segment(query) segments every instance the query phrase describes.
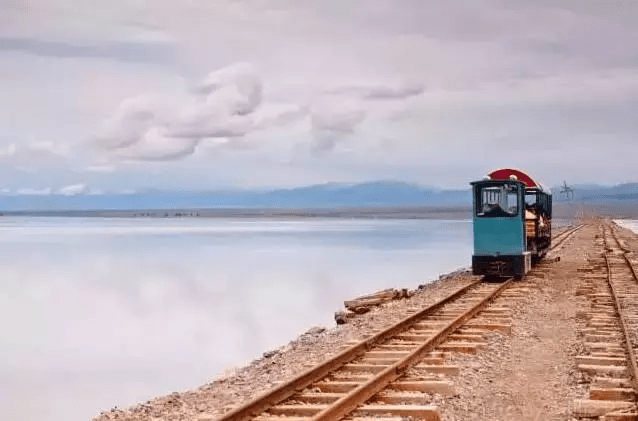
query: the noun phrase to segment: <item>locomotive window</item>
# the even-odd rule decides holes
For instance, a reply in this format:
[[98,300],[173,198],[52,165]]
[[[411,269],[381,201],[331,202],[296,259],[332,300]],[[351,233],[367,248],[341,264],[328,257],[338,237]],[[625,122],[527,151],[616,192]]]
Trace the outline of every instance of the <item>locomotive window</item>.
[[511,185],[503,185],[501,186],[487,186],[480,189],[477,196],[477,208],[476,210],[477,216],[486,217],[509,217],[517,215],[518,211],[518,187]]
[[507,191],[506,202],[507,209],[506,207],[506,209],[508,213],[516,215],[515,214],[517,213],[518,203],[518,195],[516,191],[516,190],[512,191]]
[[526,194],[525,197],[525,203],[528,205],[533,205],[537,203],[537,197],[536,193],[531,193],[533,194]]

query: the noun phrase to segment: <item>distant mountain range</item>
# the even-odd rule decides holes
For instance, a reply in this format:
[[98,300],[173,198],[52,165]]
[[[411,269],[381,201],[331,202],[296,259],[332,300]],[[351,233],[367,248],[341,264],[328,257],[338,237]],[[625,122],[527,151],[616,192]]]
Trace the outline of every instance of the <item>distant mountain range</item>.
[[194,209],[223,208],[290,208],[294,209],[311,208],[413,206],[469,206],[471,199],[470,190],[444,190],[432,188],[426,188],[402,182],[381,181],[357,184],[326,184],[288,189],[280,189],[267,191],[249,190],[197,192],[184,192],[149,190],[132,194],[67,195],[45,194],[0,195],[0,211],[91,210]]
[[[446,190],[392,181],[379,181],[356,184],[326,184],[295,188],[266,191],[251,190],[191,192],[149,190],[132,194],[81,194],[73,195],[51,194],[32,194],[0,195],[0,212],[26,211],[138,210],[151,209],[155,210],[174,209],[229,209],[246,208],[307,209],[389,207],[453,207],[470,208],[472,199],[470,189]],[[638,203],[638,183],[629,183],[611,187],[575,185],[572,201],[582,203]],[[559,188],[552,188],[555,203],[569,201]]]
[[[638,183],[626,183],[610,187],[593,185],[576,185],[571,187],[574,189],[573,197],[572,201],[590,203],[628,202],[638,202]],[[565,194],[560,192],[562,189],[557,187],[552,189],[556,201],[566,201],[568,200]]]

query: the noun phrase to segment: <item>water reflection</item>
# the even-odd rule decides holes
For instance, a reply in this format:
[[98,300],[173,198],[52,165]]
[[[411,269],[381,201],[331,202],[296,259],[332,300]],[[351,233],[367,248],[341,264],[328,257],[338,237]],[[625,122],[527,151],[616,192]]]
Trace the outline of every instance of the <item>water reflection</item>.
[[411,287],[469,263],[471,252],[471,223],[467,221],[312,220],[306,221],[236,220],[0,218],[0,263],[3,271],[0,298],[0,374],[0,419],[23,420],[87,420],[101,410],[116,405],[126,405],[175,390],[196,386],[216,376],[224,367],[249,361],[266,350],[283,344],[314,324],[334,325],[333,315],[345,299],[380,288]]

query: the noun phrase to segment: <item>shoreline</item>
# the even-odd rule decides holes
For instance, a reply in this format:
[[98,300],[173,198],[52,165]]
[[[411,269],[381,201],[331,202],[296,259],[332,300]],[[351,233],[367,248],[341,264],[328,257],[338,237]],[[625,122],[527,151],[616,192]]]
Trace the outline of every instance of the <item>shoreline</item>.
[[127,218],[146,218],[153,219],[176,218],[225,218],[288,219],[339,218],[348,219],[352,218],[375,219],[471,219],[471,209],[467,207],[373,207],[351,208],[212,208],[188,209],[92,210],[29,211],[0,211],[0,216],[50,217]]
[[[377,205],[379,206],[307,207],[292,208],[274,207],[180,208],[136,209],[86,209],[50,210],[45,211],[27,210],[0,211],[0,217],[33,217],[94,218],[142,218],[155,219],[178,218],[211,219],[236,218],[267,219],[313,219],[317,218],[338,219],[425,219],[472,220],[471,206],[459,205],[439,205],[435,206],[421,205]],[[611,207],[607,205],[558,202],[554,204],[553,218],[558,220],[579,218],[597,215],[612,219],[638,219],[638,204],[615,205]]]
[[262,356],[247,363],[228,367],[205,384],[190,389],[169,393],[127,406],[123,409],[116,407],[104,410],[94,417],[93,421],[120,420],[134,421],[151,420],[158,417],[168,417],[181,420],[199,420],[198,416],[205,413],[207,417],[200,420],[212,420],[235,407],[247,402],[267,389],[272,388],[299,374],[312,365],[331,357],[349,346],[350,342],[359,340],[372,335],[386,326],[407,316],[416,308],[430,305],[478,278],[469,274],[470,268],[461,268],[419,285],[414,289],[409,290],[410,297],[386,302],[363,314],[359,314],[349,317],[347,324],[336,324],[329,328],[322,326],[313,326],[293,340],[276,348],[264,351]]

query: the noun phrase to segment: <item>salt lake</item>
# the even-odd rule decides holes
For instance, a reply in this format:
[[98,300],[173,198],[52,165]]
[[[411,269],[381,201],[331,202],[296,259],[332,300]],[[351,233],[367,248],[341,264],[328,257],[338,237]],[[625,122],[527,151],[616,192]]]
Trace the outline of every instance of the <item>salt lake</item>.
[[390,287],[414,288],[452,270],[470,265],[472,246],[471,220],[383,220],[307,219],[303,220],[191,219],[131,219],[2,217],[0,227],[0,420],[86,420],[113,406],[126,406],[165,393],[200,386],[232,366],[243,365],[267,350],[279,347],[314,325],[334,326],[333,313],[343,307],[343,301],[359,294]]

